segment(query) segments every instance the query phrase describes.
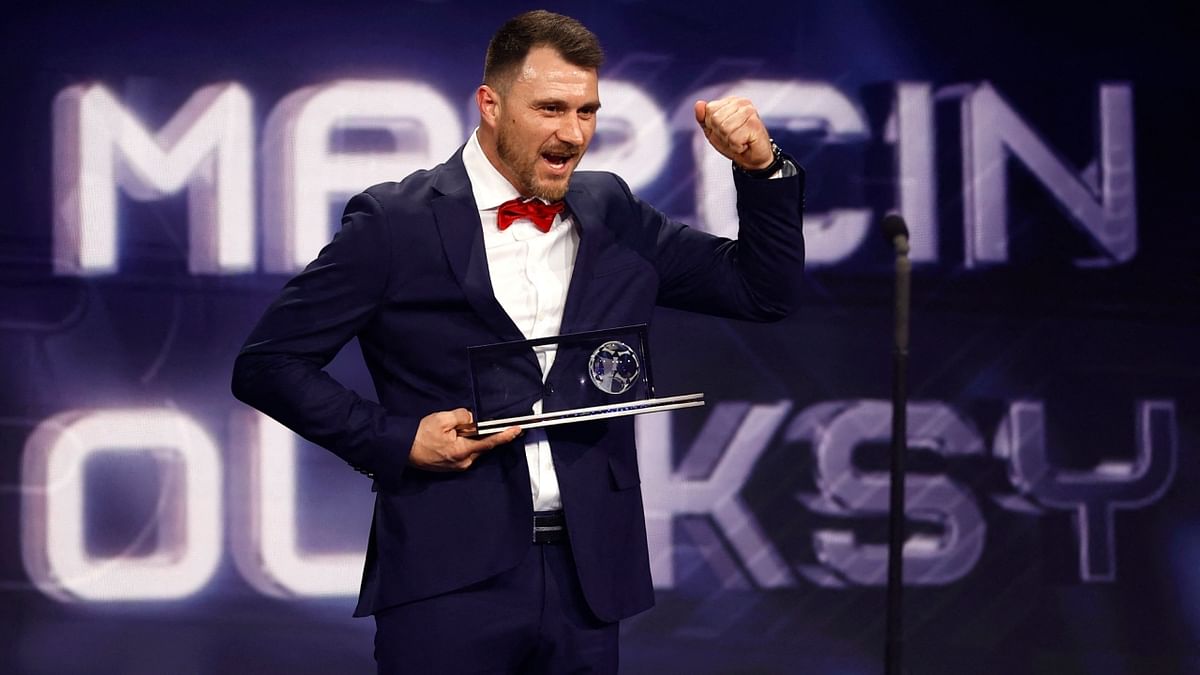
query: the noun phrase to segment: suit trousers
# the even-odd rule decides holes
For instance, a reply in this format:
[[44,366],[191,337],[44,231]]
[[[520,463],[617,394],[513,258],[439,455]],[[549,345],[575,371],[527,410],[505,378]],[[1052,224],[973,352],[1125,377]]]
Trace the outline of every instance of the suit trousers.
[[402,604],[376,612],[375,657],[380,675],[407,673],[435,674],[480,673],[540,673],[549,674],[572,673],[616,674],[618,667],[618,623],[600,621],[589,609],[579,583],[569,544],[532,544],[519,566],[479,583],[441,595]]

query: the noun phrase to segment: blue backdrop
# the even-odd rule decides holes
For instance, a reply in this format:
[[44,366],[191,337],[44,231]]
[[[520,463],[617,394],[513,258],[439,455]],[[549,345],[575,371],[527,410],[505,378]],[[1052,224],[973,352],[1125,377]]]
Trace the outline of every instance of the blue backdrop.
[[[600,129],[588,165],[621,172],[642,196],[672,215],[719,234],[733,202],[727,164],[697,143],[692,101],[737,91],[756,100],[778,141],[807,166],[809,267],[802,311],[767,327],[663,311],[652,327],[656,378],[666,393],[707,392],[706,408],[638,418],[639,449],[658,607],[623,624],[624,673],[879,673],[882,658],[892,254],[876,227],[884,212],[899,209],[913,229],[914,277],[906,611],[907,660],[914,673],[1200,673],[1200,499],[1188,488],[1200,478],[1200,368],[1193,353],[1200,327],[1200,234],[1194,208],[1196,82],[1187,67],[1199,34],[1182,10],[1142,6],[1014,7],[1009,3],[771,2],[727,5],[632,1],[564,3],[553,8],[583,20],[606,44]],[[3,65],[0,308],[0,671],[24,673],[371,672],[372,621],[350,619],[372,499],[367,480],[240,405],[227,393],[230,366],[242,339],[285,280],[329,237],[347,192],[444,160],[476,125],[470,103],[491,31],[524,5],[437,1],[401,3],[41,4],[3,23]],[[330,366],[348,385],[373,394],[354,345]]]

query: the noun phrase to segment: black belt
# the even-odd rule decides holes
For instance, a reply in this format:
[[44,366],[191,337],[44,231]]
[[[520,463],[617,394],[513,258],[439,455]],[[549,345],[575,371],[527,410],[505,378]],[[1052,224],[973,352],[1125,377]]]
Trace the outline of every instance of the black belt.
[[564,515],[561,510],[535,512],[533,518],[533,531],[532,542],[539,544],[553,544],[565,542],[567,538],[566,524]]

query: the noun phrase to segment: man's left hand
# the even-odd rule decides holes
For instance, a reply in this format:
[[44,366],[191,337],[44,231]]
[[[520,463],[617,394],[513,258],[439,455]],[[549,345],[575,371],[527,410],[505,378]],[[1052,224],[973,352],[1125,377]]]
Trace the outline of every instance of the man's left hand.
[[747,171],[767,168],[774,160],[770,136],[757,111],[749,99],[737,97],[730,97],[708,102],[700,100],[695,103],[695,117],[710,144],[719,152]]

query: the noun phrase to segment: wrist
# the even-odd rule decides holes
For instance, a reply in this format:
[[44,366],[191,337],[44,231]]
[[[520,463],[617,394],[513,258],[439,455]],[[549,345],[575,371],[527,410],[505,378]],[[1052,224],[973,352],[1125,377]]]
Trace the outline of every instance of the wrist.
[[734,161],[734,168],[752,178],[769,178],[782,169],[784,160],[781,149],[771,140],[772,161],[765,166],[756,168],[746,168]]

